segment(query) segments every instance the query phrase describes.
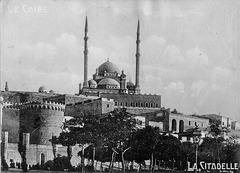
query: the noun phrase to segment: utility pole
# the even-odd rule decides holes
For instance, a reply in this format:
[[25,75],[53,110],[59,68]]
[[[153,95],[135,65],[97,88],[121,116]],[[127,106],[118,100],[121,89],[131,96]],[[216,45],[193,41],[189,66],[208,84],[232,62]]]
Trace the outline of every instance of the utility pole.
[[0,161],[0,170],[2,167],[2,112],[3,104],[4,100],[2,96],[0,94],[0,150],[1,154]]

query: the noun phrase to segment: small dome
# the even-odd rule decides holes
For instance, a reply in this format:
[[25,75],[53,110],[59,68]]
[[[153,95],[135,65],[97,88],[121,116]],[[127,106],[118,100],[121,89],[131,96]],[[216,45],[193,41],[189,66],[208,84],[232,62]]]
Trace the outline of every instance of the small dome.
[[115,80],[111,78],[105,78],[101,80],[98,84],[99,85],[111,85],[120,86],[120,84]]
[[55,92],[56,91],[50,90],[49,93],[54,94]]
[[108,60],[106,62],[99,66],[98,71],[100,75],[104,74],[105,70],[107,73],[115,73],[115,72],[119,74],[120,74],[120,71],[117,66]]
[[42,93],[43,92],[47,92],[47,91],[46,87],[42,86],[41,86],[38,91],[38,92]]
[[128,83],[127,81],[127,86],[135,86],[130,80]]
[[92,79],[88,81],[88,84],[91,85],[97,85],[97,82],[94,80]]

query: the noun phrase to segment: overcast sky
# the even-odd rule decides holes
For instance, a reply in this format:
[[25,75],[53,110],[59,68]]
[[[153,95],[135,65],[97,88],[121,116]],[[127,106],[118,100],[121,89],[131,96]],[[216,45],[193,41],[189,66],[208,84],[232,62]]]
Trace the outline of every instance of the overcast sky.
[[7,80],[11,91],[38,91],[39,87],[43,85],[49,90],[53,90],[59,93],[73,94],[78,92],[78,84],[83,82],[83,44],[85,16],[88,15],[89,33],[89,80],[98,67],[109,58],[120,70],[124,70],[129,80],[135,83],[135,59],[137,19],[141,22],[140,49],[141,53],[140,82],[142,93],[162,95],[162,106],[174,108],[183,113],[194,113],[198,114],[215,113],[234,118],[240,121],[240,0],[194,0],[161,0],[157,1],[143,0],[133,1],[75,0],[10,0],[2,2],[1,64],[2,78],[1,88],[4,89],[4,84]]

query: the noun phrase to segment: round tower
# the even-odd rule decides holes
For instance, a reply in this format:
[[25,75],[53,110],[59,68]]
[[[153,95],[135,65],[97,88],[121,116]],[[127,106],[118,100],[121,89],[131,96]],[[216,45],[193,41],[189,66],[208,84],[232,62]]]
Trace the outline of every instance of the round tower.
[[20,108],[20,134],[25,133],[30,133],[30,143],[32,144],[51,145],[51,142],[49,141],[52,137],[52,135],[57,136],[62,132],[61,128],[63,124],[65,105],[61,104],[62,103],[49,102],[45,101],[47,102],[31,102],[23,103]]

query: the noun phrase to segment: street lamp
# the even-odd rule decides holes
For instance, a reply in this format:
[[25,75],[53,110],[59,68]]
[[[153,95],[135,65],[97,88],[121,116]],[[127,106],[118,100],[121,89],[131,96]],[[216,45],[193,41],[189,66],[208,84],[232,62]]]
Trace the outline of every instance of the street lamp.
[[[197,158],[198,156],[198,147],[200,142],[201,136],[201,131],[197,129],[193,132],[193,142],[196,146],[196,147],[195,162],[197,166],[198,162]],[[197,169],[194,171],[197,172]]]

